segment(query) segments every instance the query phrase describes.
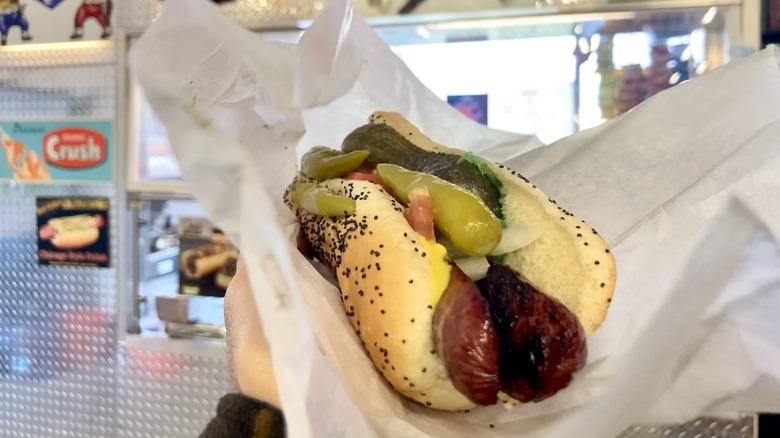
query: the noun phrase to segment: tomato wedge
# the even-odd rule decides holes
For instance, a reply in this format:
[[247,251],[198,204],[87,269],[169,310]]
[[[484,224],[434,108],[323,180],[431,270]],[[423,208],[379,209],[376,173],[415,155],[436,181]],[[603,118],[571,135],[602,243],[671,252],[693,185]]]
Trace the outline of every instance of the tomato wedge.
[[369,168],[362,166],[356,170],[345,175],[343,178],[349,180],[354,180],[367,181],[376,184],[380,186],[389,194],[395,198],[396,197],[394,193],[391,188],[384,184],[380,179],[377,173],[375,168]]
[[[434,226],[434,218],[433,203],[426,187],[419,187],[412,190],[409,195],[409,210],[405,215],[407,220],[412,228],[427,239],[431,241],[435,241]],[[366,181],[380,185],[390,194],[394,196],[393,191],[381,181],[375,169],[366,169],[360,168],[357,170],[344,175],[344,179]]]
[[434,212],[432,200],[427,188],[421,186],[413,189],[409,194],[409,210],[406,214],[407,220],[412,228],[427,239],[431,241],[435,241],[434,226]]
[[344,177],[344,179],[351,180],[355,180],[366,181],[374,183],[379,185],[383,185],[382,184],[378,176],[375,172],[367,172],[359,170],[347,173]]

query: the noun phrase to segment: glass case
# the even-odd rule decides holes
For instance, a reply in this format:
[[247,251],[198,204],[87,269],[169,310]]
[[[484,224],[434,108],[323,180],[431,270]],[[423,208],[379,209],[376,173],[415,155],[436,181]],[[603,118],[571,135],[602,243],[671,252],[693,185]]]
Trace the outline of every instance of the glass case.
[[[143,194],[133,194],[130,200],[132,221],[135,225],[133,240],[133,254],[136,264],[134,271],[134,302],[132,331],[150,335],[166,334],[171,337],[222,338],[224,332],[223,299],[226,286],[234,271],[237,252],[228,243],[215,241],[214,236],[218,236],[206,218],[206,214],[195,201],[183,195]],[[215,250],[198,255],[203,258],[211,256],[214,262],[213,267],[202,269],[197,278],[188,274],[188,265],[200,262],[190,256],[195,250],[206,247]],[[220,250],[226,250],[223,258],[216,257]],[[193,228],[198,232],[193,235]]]
[[[607,4],[575,8],[528,8],[503,11],[369,18],[369,23],[428,88],[464,113],[490,127],[536,136],[546,144],[581,130],[598,125],[633,108],[652,95],[728,62],[730,41],[734,39],[740,12],[739,0],[690,1]],[[134,197],[138,240],[135,297],[136,331],[213,336],[220,331],[208,331],[221,325],[221,298],[185,295],[181,290],[179,270],[181,252],[177,232],[180,217],[205,216],[188,196],[165,132],[136,85],[130,84],[128,186]],[[301,35],[302,29],[260,32],[266,39],[295,43]]]
[[629,110],[654,94],[721,65],[728,60],[729,16],[739,12],[737,8],[702,6],[670,10],[644,10],[546,16],[526,16],[487,18],[407,25],[390,25],[377,27],[377,31],[427,87],[472,117],[494,128],[538,136],[546,144],[582,129],[592,127]]
[[186,187],[183,183],[177,162],[172,152],[165,128],[157,117],[144,97],[140,87],[135,83],[131,83],[129,96],[128,133],[128,158],[127,173],[128,188],[133,191],[141,192],[178,193],[187,192]]
[[[538,136],[546,144],[619,115],[656,93],[728,62],[730,43],[737,37],[740,9],[738,1],[711,0],[691,2],[625,2],[622,7],[594,4],[588,9],[525,8],[491,14],[478,13],[368,19],[375,29],[427,87],[468,115],[494,128]],[[142,191],[185,192],[163,128],[154,116],[137,87],[132,87],[130,131],[130,189]],[[278,41],[296,42],[301,30],[261,32],[266,38]]]

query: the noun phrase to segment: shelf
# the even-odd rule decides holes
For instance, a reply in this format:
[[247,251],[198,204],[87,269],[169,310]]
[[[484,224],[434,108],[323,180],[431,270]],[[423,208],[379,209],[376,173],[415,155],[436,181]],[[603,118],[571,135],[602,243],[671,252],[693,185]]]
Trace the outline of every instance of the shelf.
[[173,200],[190,201],[195,200],[187,185],[183,182],[153,182],[143,183],[137,182],[128,185],[129,199],[140,201],[151,200]]
[[[371,17],[365,18],[369,24],[376,27],[387,26],[445,23],[464,21],[472,22],[482,20],[509,19],[523,19],[528,20],[541,19],[546,22],[566,20],[571,21],[582,20],[586,15],[597,16],[604,19],[607,14],[622,13],[635,13],[661,11],[673,11],[686,9],[741,6],[744,1],[740,0],[625,0],[621,1],[581,3],[566,5],[539,7],[509,8],[478,11],[433,13]],[[303,21],[299,23],[299,28],[306,28],[312,21]]]

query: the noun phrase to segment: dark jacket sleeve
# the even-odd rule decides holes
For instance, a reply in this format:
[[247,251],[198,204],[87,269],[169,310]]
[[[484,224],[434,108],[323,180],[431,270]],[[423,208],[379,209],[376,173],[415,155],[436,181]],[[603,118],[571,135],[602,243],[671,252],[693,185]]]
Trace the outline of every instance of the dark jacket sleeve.
[[240,394],[229,394],[222,397],[218,403],[216,415],[210,422],[200,436],[200,438],[285,438],[285,426],[284,419],[280,411],[266,404],[252,400]]

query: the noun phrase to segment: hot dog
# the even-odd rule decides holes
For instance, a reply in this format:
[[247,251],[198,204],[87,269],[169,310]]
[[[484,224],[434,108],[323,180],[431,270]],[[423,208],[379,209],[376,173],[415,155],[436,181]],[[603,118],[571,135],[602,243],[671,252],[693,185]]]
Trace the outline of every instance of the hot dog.
[[50,219],[39,231],[39,237],[43,240],[49,240],[53,246],[59,249],[69,250],[78,249],[91,245],[97,241],[99,237],[99,230],[103,225],[103,218],[99,215],[91,215],[82,214],[70,216]]
[[192,279],[199,279],[216,273],[226,265],[231,260],[237,259],[238,253],[236,249],[227,242],[213,242],[201,246],[197,248],[185,251],[180,255],[182,271],[187,278]]
[[401,394],[433,409],[458,410],[496,403],[499,397],[527,402],[545,399],[567,386],[586,361],[586,337],[595,331],[604,319],[612,297],[616,274],[613,258],[602,237],[514,171],[459,150],[444,147],[430,140],[399,114],[379,112],[345,138],[341,153],[317,148],[303,158],[301,173],[285,194],[285,201],[295,213],[314,257],[330,268],[337,277],[346,314],[378,371]]

